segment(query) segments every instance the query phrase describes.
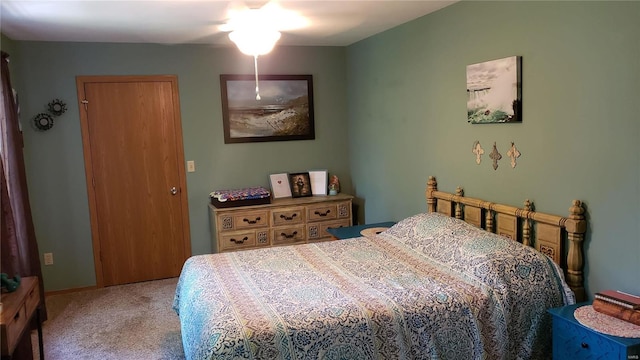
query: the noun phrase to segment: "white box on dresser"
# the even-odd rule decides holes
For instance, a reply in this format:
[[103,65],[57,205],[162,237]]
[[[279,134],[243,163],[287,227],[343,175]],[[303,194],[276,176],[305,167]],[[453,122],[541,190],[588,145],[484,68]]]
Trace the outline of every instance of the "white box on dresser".
[[332,228],[352,226],[352,202],[353,196],[346,194],[340,194],[333,196],[318,196],[295,198],[283,198],[275,199],[269,204],[236,207],[218,208],[209,204],[213,250],[214,253],[244,249],[286,245],[329,240],[334,238],[325,230]]

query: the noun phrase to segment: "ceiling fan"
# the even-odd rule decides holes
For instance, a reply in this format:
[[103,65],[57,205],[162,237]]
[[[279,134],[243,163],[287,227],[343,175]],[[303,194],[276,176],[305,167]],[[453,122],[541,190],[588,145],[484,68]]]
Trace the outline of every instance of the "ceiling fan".
[[306,18],[294,11],[282,8],[276,1],[272,0],[260,7],[235,6],[228,10],[228,20],[219,26],[220,31],[229,32],[229,37],[238,47],[240,51],[248,55],[263,55],[269,52],[281,36],[280,32],[298,29],[306,26],[310,23]]
[[258,56],[267,54],[271,51],[281,36],[281,31],[293,30],[307,26],[309,22],[306,18],[293,11],[282,8],[275,0],[272,0],[260,7],[235,6],[228,11],[228,20],[219,26],[220,31],[227,32],[230,40],[235,43],[239,50],[243,53],[254,57],[254,64],[256,87],[256,100],[260,100],[258,78],[258,69],[257,62]]

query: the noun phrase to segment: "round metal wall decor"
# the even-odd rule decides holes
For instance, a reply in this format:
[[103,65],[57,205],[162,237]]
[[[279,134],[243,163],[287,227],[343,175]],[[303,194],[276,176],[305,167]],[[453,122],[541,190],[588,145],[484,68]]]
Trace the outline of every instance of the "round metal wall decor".
[[48,130],[53,127],[54,123],[52,116],[48,114],[44,113],[38,113],[34,118],[34,124],[36,128],[42,131],[44,131]]
[[48,103],[48,111],[55,116],[59,116],[63,114],[67,110],[66,105],[66,103],[61,100],[57,99],[55,99]]

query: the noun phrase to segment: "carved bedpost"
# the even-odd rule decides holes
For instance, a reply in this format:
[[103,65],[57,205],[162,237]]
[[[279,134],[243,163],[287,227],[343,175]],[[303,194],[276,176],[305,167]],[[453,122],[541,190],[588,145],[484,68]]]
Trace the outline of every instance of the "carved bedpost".
[[434,176],[429,176],[427,184],[426,199],[428,207],[428,212],[432,213],[437,211],[436,207],[437,205],[437,199],[433,196],[433,192],[438,190],[437,189],[437,182]]
[[525,211],[523,225],[522,229],[523,231],[523,242],[522,240],[523,245],[527,246],[531,246],[531,240],[530,242],[531,232],[531,224],[529,219],[527,216],[528,214],[531,210],[531,203],[529,199],[526,199],[524,203],[524,209]]
[[485,209],[485,227],[486,231],[493,233],[495,233],[494,222],[494,215],[491,202],[482,207],[486,208]]
[[584,215],[585,211],[580,200],[573,200],[573,204],[569,210],[570,213],[565,225],[567,231],[569,243],[569,248],[567,258],[567,282],[576,295],[576,301],[580,302],[586,300],[584,285],[583,268],[584,263],[583,258],[583,246],[584,234],[586,231],[586,221]]
[[[462,211],[462,207],[461,203],[456,201],[455,204],[455,217],[458,219],[463,219]],[[464,192],[462,188],[461,187],[457,187],[456,190],[456,195],[461,197],[464,196]]]

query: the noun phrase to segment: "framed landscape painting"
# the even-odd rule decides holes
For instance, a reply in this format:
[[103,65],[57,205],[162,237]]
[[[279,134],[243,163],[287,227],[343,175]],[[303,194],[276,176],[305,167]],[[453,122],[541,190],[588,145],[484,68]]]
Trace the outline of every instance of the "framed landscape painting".
[[260,100],[256,100],[256,80],[254,75],[232,75],[222,74],[220,78],[222,102],[224,137],[225,143],[237,143],[315,139],[313,100],[313,90],[312,75],[259,75],[258,80]]
[[473,124],[494,123],[509,123],[522,122],[522,88],[521,67],[522,59],[519,55],[485,62],[466,66],[467,86],[467,102],[468,122]]

